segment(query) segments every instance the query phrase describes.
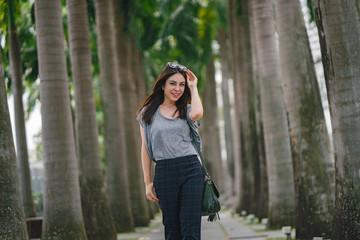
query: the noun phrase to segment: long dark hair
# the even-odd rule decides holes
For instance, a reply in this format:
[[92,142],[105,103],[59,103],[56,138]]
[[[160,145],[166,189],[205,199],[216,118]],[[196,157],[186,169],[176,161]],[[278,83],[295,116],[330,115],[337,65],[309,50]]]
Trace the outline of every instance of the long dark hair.
[[[191,102],[191,96],[190,91],[187,85],[187,78],[186,73],[183,66],[174,64],[175,66],[168,63],[164,68],[154,83],[152,93],[147,97],[145,99],[138,109],[137,113],[138,115],[145,106],[146,108],[142,116],[143,123],[150,124],[154,115],[160,104],[162,104],[164,100],[164,92],[162,89],[163,86],[165,86],[166,80],[174,74],[179,73],[183,75],[185,79],[185,89],[181,97],[176,101],[176,105],[177,109],[174,113],[179,112],[179,118],[186,119],[187,104]],[[175,67],[180,66],[182,67]]]

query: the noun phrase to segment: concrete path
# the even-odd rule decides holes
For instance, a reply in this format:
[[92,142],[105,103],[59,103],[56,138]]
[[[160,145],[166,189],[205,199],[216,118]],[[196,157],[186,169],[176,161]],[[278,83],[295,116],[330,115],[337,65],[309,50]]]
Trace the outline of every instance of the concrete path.
[[[202,239],[205,240],[268,240],[273,238],[282,239],[286,239],[284,234],[280,230],[276,231],[264,231],[264,226],[260,225],[248,225],[246,220],[242,219],[238,217],[232,217],[229,211],[225,211],[220,213],[221,220],[216,222],[208,222],[206,217],[203,217],[202,226]],[[135,233],[131,233],[123,234],[119,234],[117,240],[164,240],[163,226],[161,222],[161,217],[157,216],[151,223],[149,227],[145,228],[137,228]]]

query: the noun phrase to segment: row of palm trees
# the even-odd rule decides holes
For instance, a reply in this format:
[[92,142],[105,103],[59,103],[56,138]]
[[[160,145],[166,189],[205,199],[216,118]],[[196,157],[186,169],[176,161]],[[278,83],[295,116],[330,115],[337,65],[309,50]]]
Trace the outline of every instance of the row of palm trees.
[[[323,236],[335,239],[354,239],[360,234],[359,221],[359,164],[356,160],[358,131],[357,86],[359,59],[359,15],[355,8],[360,1],[307,1],[313,9],[318,27],[332,120],[334,156],[331,151],[308,39],[299,1],[272,0],[228,0],[227,8],[221,1],[208,1],[206,5],[191,1],[100,1],[66,0],[67,18],[67,31],[71,65],[66,65],[61,1],[36,0],[35,5],[36,30],[42,116],[43,156],[45,172],[43,239],[52,239],[55,235],[65,239],[116,239],[116,232],[131,231],[134,227],[147,225],[155,211],[154,206],[145,202],[140,165],[138,127],[134,115],[139,102],[146,94],[145,69],[159,70],[155,62],[165,63],[168,59],[159,61],[156,57],[163,51],[198,70],[206,115],[202,122],[201,132],[204,144],[204,154],[213,176],[225,191],[225,205],[254,213],[260,217],[269,217],[271,227],[275,228],[284,225],[296,226],[297,239],[310,239],[314,236]],[[0,187],[2,194],[1,207],[8,210],[2,219],[8,223],[6,233],[0,232],[5,239],[26,239],[23,209],[26,217],[35,216],[30,187],[23,184],[29,182],[27,157],[22,157],[20,147],[15,158],[5,97],[5,87],[1,84],[1,113],[2,145],[8,150],[1,154],[1,175],[10,181]],[[100,160],[98,124],[96,120],[96,104],[94,99],[91,39],[92,29],[88,22],[91,5],[95,11],[98,64],[100,74],[102,109],[104,120],[105,178]],[[9,52],[14,95],[21,105],[21,59],[15,24],[9,24],[9,30]],[[223,113],[227,155],[226,164],[222,165],[220,153],[219,122],[215,80],[214,57],[218,57],[222,70]],[[73,120],[69,95],[68,66],[75,91],[75,125]],[[228,75],[232,75],[234,86],[234,106],[230,105]],[[219,57],[212,50],[212,41],[215,37],[220,46]],[[16,126],[16,135],[24,122],[20,109],[19,122]],[[164,23],[159,25],[158,9],[162,11]],[[20,182],[16,173],[16,157],[20,171]],[[8,12],[12,13],[13,1],[8,1]],[[142,19],[142,31],[138,30],[139,19]],[[24,133],[15,138],[24,140]],[[152,38],[149,29],[156,33]]]
[[[331,151],[331,145],[326,128],[324,114],[307,34],[299,1],[275,1],[255,0],[253,1],[229,1],[229,18],[234,86],[239,96],[235,96],[235,108],[240,110],[235,117],[239,133],[235,132],[240,140],[240,145],[234,144],[235,150],[240,157],[240,166],[232,169],[240,169],[240,181],[238,211],[242,209],[249,210],[261,217],[268,216],[271,227],[278,227],[286,223],[296,226],[296,239],[310,239],[315,236],[331,237],[333,239],[356,239],[360,233],[360,229],[354,223],[360,221],[356,216],[359,212],[359,193],[353,187],[359,185],[359,166],[354,155],[358,151],[351,147],[359,133],[354,125],[359,123],[357,104],[360,95],[347,90],[356,89],[358,76],[358,53],[351,50],[359,47],[359,15],[354,8],[359,1],[339,1],[308,1],[313,10],[318,29],[330,107],[333,134],[334,156]],[[344,113],[351,108],[354,114]],[[239,180],[235,176],[234,185]],[[346,19],[346,25],[341,19]]]

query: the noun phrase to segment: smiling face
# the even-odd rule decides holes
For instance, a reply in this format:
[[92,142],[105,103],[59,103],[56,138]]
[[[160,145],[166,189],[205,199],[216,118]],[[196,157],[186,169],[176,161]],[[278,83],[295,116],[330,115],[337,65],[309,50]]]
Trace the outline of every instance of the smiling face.
[[176,102],[183,94],[185,89],[185,83],[186,85],[185,79],[183,75],[179,73],[176,73],[168,78],[166,81],[165,85],[163,86],[164,94],[164,101]]

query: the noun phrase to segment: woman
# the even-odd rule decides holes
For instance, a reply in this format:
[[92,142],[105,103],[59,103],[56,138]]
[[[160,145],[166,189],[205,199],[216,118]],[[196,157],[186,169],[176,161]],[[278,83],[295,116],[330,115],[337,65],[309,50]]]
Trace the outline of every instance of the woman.
[[[151,94],[147,97],[139,108],[137,120],[139,121],[142,141],[141,155],[144,180],[146,187],[146,196],[148,200],[158,203],[163,215],[163,222],[165,229],[165,240],[201,239],[201,207],[204,182],[204,171],[197,157],[197,151],[192,140],[190,127],[194,131],[196,141],[201,142],[196,130],[198,126],[198,121],[203,115],[203,109],[197,87],[197,77],[188,69],[184,66],[172,62],[167,64],[156,80]],[[151,160],[156,162],[154,184],[151,179]],[[156,196],[152,191],[155,187]]]

